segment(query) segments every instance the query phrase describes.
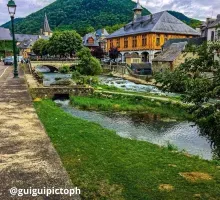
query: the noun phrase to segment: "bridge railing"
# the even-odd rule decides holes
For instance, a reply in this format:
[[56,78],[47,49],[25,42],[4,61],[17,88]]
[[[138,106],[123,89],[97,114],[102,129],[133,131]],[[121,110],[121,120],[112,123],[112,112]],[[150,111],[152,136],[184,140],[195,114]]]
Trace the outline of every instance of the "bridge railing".
[[45,62],[50,61],[57,61],[55,62],[60,61],[62,61],[60,62],[65,61],[75,61],[80,60],[76,57],[72,58],[37,58],[33,57],[29,59],[31,60],[29,61],[47,61]]

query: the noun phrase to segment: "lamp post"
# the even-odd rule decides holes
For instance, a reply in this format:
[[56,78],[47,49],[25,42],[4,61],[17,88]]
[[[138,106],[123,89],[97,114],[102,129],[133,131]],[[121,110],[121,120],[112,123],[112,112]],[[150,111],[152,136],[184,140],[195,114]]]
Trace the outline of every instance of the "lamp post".
[[10,15],[11,19],[12,29],[13,45],[14,62],[14,78],[18,78],[17,60],[16,47],[15,37],[14,28],[14,18],[16,10],[16,6],[17,7],[14,1],[15,0],[9,0],[7,5],[8,7],[8,11]]

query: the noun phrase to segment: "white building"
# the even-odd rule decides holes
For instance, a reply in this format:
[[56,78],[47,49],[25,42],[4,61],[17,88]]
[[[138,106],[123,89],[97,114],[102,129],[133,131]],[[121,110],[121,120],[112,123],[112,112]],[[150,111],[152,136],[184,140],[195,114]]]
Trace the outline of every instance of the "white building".
[[203,23],[201,27],[202,36],[205,37],[207,37],[207,41],[220,41],[220,13],[218,16],[217,14],[217,19],[213,19],[207,18],[206,22]]

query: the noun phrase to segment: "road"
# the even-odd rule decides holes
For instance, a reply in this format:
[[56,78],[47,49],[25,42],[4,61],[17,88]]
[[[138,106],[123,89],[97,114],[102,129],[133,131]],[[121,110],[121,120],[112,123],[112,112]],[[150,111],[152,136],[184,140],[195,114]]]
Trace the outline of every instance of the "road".
[[0,62],[0,81],[5,81],[8,76],[11,71],[12,73],[13,66],[4,66],[3,62]]

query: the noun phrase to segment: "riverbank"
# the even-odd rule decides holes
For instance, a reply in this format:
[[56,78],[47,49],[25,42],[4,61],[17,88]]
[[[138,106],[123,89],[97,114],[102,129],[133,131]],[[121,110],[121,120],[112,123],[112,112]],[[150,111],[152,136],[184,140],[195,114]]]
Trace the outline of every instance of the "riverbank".
[[80,109],[91,110],[109,111],[118,112],[141,113],[148,113],[153,114],[160,115],[161,118],[169,118],[173,119],[182,120],[190,119],[193,117],[187,113],[187,106],[182,104],[177,101],[172,101],[167,98],[165,100],[161,97],[154,99],[154,97],[148,97],[140,96],[133,94],[128,94],[112,92],[96,92],[94,95],[85,97],[79,96],[71,96],[71,104],[80,108]]
[[193,199],[197,198],[204,199],[218,199],[220,188],[220,170],[218,166],[212,162],[202,160],[197,157],[189,157],[177,152],[172,152],[165,148],[145,142],[132,140],[119,137],[114,132],[101,127],[100,125],[76,118],[66,113],[58,107],[51,101],[46,100],[39,102],[35,102],[35,108],[62,161],[72,180],[82,191],[82,197],[85,199],[111,199],[115,200],[124,199],[128,200],[139,199],[165,199],[169,200],[176,199]]

